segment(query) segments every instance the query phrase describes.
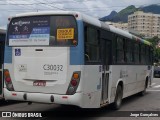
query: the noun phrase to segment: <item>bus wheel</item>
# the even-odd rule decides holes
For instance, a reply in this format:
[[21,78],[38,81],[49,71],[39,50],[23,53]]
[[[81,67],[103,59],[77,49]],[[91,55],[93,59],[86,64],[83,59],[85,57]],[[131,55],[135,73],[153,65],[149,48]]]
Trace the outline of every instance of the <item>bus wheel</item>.
[[139,93],[141,95],[139,96],[144,96],[146,93],[146,89],[148,85],[148,80],[146,80],[144,88],[144,90]]
[[123,91],[121,86],[119,84],[116,91],[115,101],[114,99],[113,107],[112,108],[116,110],[118,110],[120,108],[122,101]]

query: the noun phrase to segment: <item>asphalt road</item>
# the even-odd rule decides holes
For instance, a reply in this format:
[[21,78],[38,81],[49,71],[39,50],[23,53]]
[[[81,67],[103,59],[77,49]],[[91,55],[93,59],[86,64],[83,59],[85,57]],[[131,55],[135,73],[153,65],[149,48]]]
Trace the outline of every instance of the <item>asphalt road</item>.
[[[54,114],[54,119],[67,119],[76,119],[80,118],[78,119],[97,120],[129,120],[127,119],[135,120],[139,119],[140,120],[147,120],[145,119],[152,120],[160,120],[160,82],[160,78],[157,78],[153,80],[151,88],[147,89],[147,93],[143,96],[142,97],[137,94],[124,99],[123,102],[121,109],[117,111],[112,110],[110,105],[106,107],[99,109],[81,109],[77,107],[73,106],[67,106],[51,104],[44,104],[34,103],[30,105],[29,105],[25,102],[7,102],[1,101],[0,106],[0,111],[17,111],[21,112],[30,111],[35,112],[33,111],[40,112],[49,112],[45,114],[52,115]],[[130,114],[134,112],[136,112],[136,114],[141,114],[139,113],[145,114],[146,110],[148,114],[149,113],[153,112],[153,114],[157,114],[152,111],[158,112],[159,111],[158,115],[159,117],[148,117],[150,118],[144,117],[122,117],[124,116],[128,116],[128,114]],[[47,120],[50,118],[46,115],[41,118],[36,118],[34,119],[43,120]],[[12,118],[0,118],[1,119],[9,120],[14,119]],[[13,118],[15,119],[17,119],[17,118]],[[107,116],[112,116],[110,117]]]

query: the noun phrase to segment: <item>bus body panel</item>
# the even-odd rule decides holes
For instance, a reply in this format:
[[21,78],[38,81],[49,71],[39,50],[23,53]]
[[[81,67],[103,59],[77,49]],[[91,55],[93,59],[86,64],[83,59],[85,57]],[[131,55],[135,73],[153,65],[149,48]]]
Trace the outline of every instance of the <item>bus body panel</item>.
[[[15,86],[16,90],[12,92],[8,91],[5,87],[5,99],[8,100],[13,99],[11,100],[16,100],[25,101],[23,97],[25,93],[26,94],[33,97],[27,97],[27,101],[39,102],[44,103],[52,103],[50,100],[50,96],[53,95],[55,99],[57,99],[59,100],[55,100],[54,103],[61,104],[69,104],[78,106],[84,108],[98,108],[100,107],[101,95],[101,86],[102,88],[101,78],[102,72],[99,71],[99,65],[90,65],[86,66],[78,65],[70,65],[68,71],[72,76],[72,72],[73,73],[75,69],[81,71],[82,71],[81,78],[79,85],[75,94],[70,96],[65,93],[62,93],[60,96],[60,90],[58,89],[64,89],[65,86],[62,84],[61,86],[57,84],[55,86],[47,87],[37,87],[32,85],[22,84],[20,81],[16,82],[14,80],[13,85]],[[5,64],[5,68],[11,69],[10,64]],[[62,96],[68,96],[68,98],[69,100],[62,99]],[[54,94],[54,89],[58,91],[59,92],[57,95],[56,91]],[[16,93],[17,95],[18,96],[13,96],[12,93]],[[67,78],[69,79],[67,86],[68,87],[69,82],[71,78]],[[37,97],[42,99],[37,100]],[[80,96],[77,94],[81,94]],[[46,98],[43,97],[46,96]],[[44,93],[46,92],[47,94]],[[75,97],[77,96],[78,98]],[[96,75],[95,73],[96,71]]]
[[83,38],[84,34],[84,26],[82,25],[84,25],[82,20],[77,20],[78,32],[78,45],[75,47],[70,47],[70,51],[69,55],[70,59],[70,65],[84,65],[84,36]]
[[82,82],[83,80],[83,93],[87,96],[83,99],[89,99],[84,101],[86,101],[86,104],[88,104],[88,106],[98,106],[95,108],[100,107],[101,98],[102,82],[102,71],[100,69],[101,65],[84,65],[82,72],[83,73],[83,77]]
[[[124,85],[123,88],[123,98],[127,97],[136,93],[140,92],[144,90],[144,87],[147,77],[151,77],[153,76],[150,76],[152,71],[152,69],[148,70],[148,66],[150,66],[151,65],[145,66],[147,65],[112,65],[112,83],[111,94],[110,99],[111,97],[111,102],[113,102],[115,97],[116,90],[117,84],[118,86],[119,81],[122,81]],[[136,74],[133,74],[134,73]]]
[[[43,103],[47,103],[64,104],[68,105],[66,104],[75,105],[84,108],[98,108],[100,107],[101,95],[101,85],[102,87],[101,80],[101,72],[99,72],[99,65],[83,66],[85,65],[70,65],[68,71],[68,73],[72,74],[74,71],[75,70],[82,71],[81,78],[79,85],[75,94],[73,95],[66,95],[66,93],[60,94],[59,95],[60,91],[58,94],[51,91],[50,93],[50,90],[54,90],[54,89],[58,90],[57,86],[61,89],[64,89],[64,86],[57,85],[46,88],[38,87],[40,88],[31,85],[31,86],[24,84],[20,84],[20,82],[13,82],[15,87],[15,88],[19,88],[17,90],[9,92],[6,88],[7,87],[4,88],[5,98],[7,100],[14,100],[26,101],[26,100],[24,100],[24,94],[27,94],[27,102],[28,101]],[[28,87],[27,91],[20,91],[20,89],[21,87],[18,86],[22,86],[22,88]],[[50,100],[51,95],[53,95],[55,100],[52,103]],[[11,69],[10,64],[5,64],[5,68]],[[63,98],[63,96],[67,97],[67,99]],[[16,94],[16,96],[15,96],[11,94]],[[98,74],[93,74],[96,72]],[[70,81],[69,79],[68,83]],[[28,90],[29,88],[30,90],[30,91]],[[45,92],[46,90],[46,94]]]
[[[66,92],[68,85],[67,83],[69,82],[66,80],[71,78],[70,72],[69,74],[68,72],[68,61],[69,63],[68,52],[70,50],[63,48],[41,48],[44,51],[37,51],[35,50],[40,48],[32,48],[31,47],[25,48],[19,48],[21,47],[15,48],[13,46],[12,50],[13,58],[13,68],[9,69],[10,75],[11,73],[11,78],[16,91],[36,92],[53,93],[57,93],[62,94],[66,93]],[[33,86],[34,81],[37,81],[40,80],[46,81],[46,86]],[[16,56],[15,53],[16,55],[15,51],[18,49],[22,50],[21,51],[21,56]],[[56,52],[52,52],[52,50],[54,51]],[[7,69],[6,66],[5,69]],[[70,76],[66,76],[69,75],[70,75]]]
[[102,73],[99,69],[100,65],[85,65],[83,69],[83,73],[84,77],[83,77],[85,85],[84,83],[84,92],[87,93],[93,92],[96,91],[101,90],[101,81]]
[[[31,93],[27,92],[29,93],[23,92],[12,92],[8,91],[5,87],[4,90],[5,96],[4,96],[6,100],[12,100],[26,101],[26,100],[24,100],[24,94],[28,94],[27,95],[27,101],[29,101],[40,103],[60,104],[73,105],[78,106],[82,108],[99,108],[100,106],[96,100],[101,96],[98,95],[102,93],[100,91],[89,94],[93,97],[91,100],[90,97],[89,98],[88,94],[78,93],[73,94],[75,95],[66,95],[52,94],[36,93]],[[51,96],[54,96],[54,102],[51,102]]]

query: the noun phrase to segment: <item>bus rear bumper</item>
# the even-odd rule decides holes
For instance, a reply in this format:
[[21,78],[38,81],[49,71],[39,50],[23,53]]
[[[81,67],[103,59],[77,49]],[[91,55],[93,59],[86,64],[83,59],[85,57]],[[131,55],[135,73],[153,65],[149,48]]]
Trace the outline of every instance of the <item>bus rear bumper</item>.
[[68,104],[75,105],[81,107],[83,107],[81,103],[83,94],[81,93],[76,93],[73,95],[63,95],[53,94],[37,93],[21,92],[8,91],[5,87],[4,89],[4,94],[5,100],[10,100],[25,101],[35,102],[42,103],[48,103],[63,104]]

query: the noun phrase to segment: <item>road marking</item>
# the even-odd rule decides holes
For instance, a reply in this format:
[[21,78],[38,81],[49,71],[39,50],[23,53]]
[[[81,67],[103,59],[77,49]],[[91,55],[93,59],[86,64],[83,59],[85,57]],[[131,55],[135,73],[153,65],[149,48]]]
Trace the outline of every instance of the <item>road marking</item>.
[[151,87],[152,86],[156,84],[157,83],[152,83]]
[[149,91],[155,91],[160,92],[160,90],[146,90]]
[[153,88],[159,88],[160,86],[160,85],[156,85],[158,86],[153,86]]

